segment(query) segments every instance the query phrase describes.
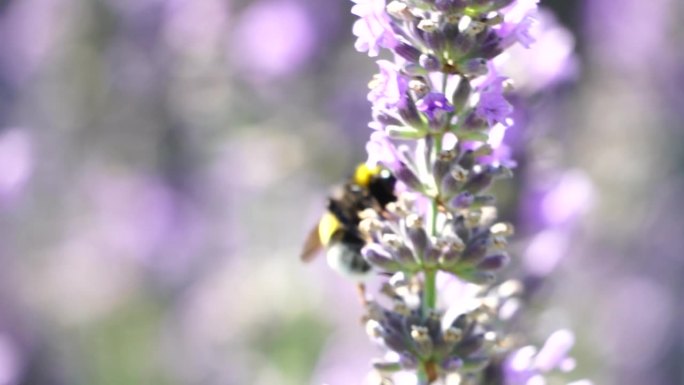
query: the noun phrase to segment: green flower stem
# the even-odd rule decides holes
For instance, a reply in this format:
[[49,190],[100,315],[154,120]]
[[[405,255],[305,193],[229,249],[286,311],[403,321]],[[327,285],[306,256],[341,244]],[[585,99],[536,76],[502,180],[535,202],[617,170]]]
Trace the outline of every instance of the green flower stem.
[[432,269],[426,269],[424,272],[424,282],[422,308],[424,317],[427,317],[430,311],[436,307],[436,270]]
[[[436,270],[430,266],[424,269],[424,285],[423,290],[422,313],[426,318],[430,311],[436,308],[436,301],[437,297],[436,288]],[[430,197],[430,209],[428,213],[427,228],[428,234],[433,237],[437,235],[438,198],[438,192],[435,195]],[[442,142],[442,134],[434,134],[431,152],[431,160],[434,161],[438,157],[441,150]],[[438,186],[434,186],[436,187],[435,191],[438,191]]]

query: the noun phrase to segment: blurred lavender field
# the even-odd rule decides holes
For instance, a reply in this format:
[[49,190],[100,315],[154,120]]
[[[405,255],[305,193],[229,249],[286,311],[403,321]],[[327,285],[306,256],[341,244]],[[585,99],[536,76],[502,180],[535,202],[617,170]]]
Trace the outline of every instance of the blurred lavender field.
[[[320,215],[328,188],[363,160],[370,116],[366,85],[377,65],[354,51],[349,1],[310,0],[0,0],[0,274],[0,385],[243,384],[362,384],[373,352],[358,321],[362,315],[352,286],[319,261],[304,266],[297,260],[302,240]],[[517,224],[511,269],[521,271],[537,289],[532,299],[538,312],[522,326],[541,340],[552,331],[566,326],[577,331],[577,376],[592,378],[596,384],[684,384],[684,257],[684,171],[684,1],[588,0],[575,2],[546,0],[538,46],[508,57],[523,109],[503,141],[518,162],[516,183],[501,183],[503,218]]]

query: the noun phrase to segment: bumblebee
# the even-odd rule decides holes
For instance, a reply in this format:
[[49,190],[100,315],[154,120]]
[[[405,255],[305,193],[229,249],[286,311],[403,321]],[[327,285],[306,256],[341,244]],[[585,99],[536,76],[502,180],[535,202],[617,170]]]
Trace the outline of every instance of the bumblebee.
[[360,164],[346,183],[336,188],[328,199],[326,210],[319,222],[308,235],[301,254],[301,261],[308,262],[312,260],[325,248],[327,261],[331,268],[346,276],[361,282],[367,277],[371,267],[361,254],[361,250],[367,241],[359,230],[360,214],[363,210],[371,209],[381,215],[384,211],[387,204],[397,200],[394,193],[395,177],[387,170],[379,167],[371,168],[364,164]]

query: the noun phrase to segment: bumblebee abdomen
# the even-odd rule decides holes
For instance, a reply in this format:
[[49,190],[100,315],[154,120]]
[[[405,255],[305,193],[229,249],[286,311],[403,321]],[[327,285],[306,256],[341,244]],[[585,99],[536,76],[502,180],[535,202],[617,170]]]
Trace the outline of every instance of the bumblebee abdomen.
[[366,262],[361,253],[362,244],[354,243],[334,242],[326,248],[326,259],[331,268],[350,278],[361,281],[368,277],[368,273],[372,267]]

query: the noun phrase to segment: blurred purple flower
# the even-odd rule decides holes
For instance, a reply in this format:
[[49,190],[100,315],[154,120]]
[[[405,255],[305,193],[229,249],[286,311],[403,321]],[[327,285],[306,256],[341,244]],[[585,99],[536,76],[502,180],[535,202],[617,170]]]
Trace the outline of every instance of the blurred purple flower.
[[21,192],[23,187],[30,177],[33,169],[33,158],[31,141],[26,131],[18,128],[9,128],[0,134],[0,197],[4,200],[10,200],[18,196]]
[[128,258],[148,268],[164,281],[175,283],[182,281],[190,273],[192,264],[198,262],[197,255],[202,247],[205,235],[204,224],[191,200],[180,191],[175,190],[158,177],[130,174],[115,174],[106,172],[89,176],[86,187],[93,205],[93,221],[89,229],[82,234],[83,239],[95,244],[120,258]]
[[[542,385],[546,384],[543,374],[556,369],[564,370],[573,368],[572,359],[566,356],[574,344],[574,334],[568,330],[560,330],[553,333],[547,340],[541,349],[538,351],[532,346],[526,346],[517,350],[510,355],[504,364],[505,385]],[[589,385],[589,381],[580,382]],[[576,385],[580,383],[575,382]]]
[[574,221],[591,206],[594,194],[593,190],[593,186],[588,176],[583,172],[579,170],[571,170],[564,173],[556,185],[548,191],[541,201],[541,215],[549,226],[562,226]]
[[586,19],[586,25],[587,35],[592,43],[589,48],[595,58],[602,64],[608,66],[614,70],[633,72],[637,76],[644,73],[644,58],[659,58],[650,62],[646,73],[655,74],[669,60],[662,60],[670,52],[681,52],[672,48],[674,36],[671,29],[675,27],[676,16],[681,16],[681,11],[676,11],[681,2],[674,0],[651,1],[627,0],[620,2],[620,7],[616,8],[613,1],[598,0],[587,2],[584,8]]
[[14,385],[19,383],[22,367],[22,358],[20,352],[15,347],[9,337],[0,333],[0,385]]
[[238,17],[232,33],[232,40],[229,50],[233,59],[242,70],[247,71],[256,81],[286,76],[302,68],[311,56],[314,48],[318,42],[314,27],[306,9],[300,3],[287,0],[264,0],[253,3],[242,13]]
[[526,273],[536,277],[546,277],[555,269],[567,253],[570,245],[570,235],[568,231],[564,229],[548,229],[535,234],[529,242],[522,256],[522,260],[525,268]]
[[190,0],[168,0],[165,6],[165,27],[164,34],[168,45],[181,52],[190,51],[196,51],[214,53],[218,52],[220,39],[224,37],[227,24],[228,12],[225,1],[219,0],[206,0],[202,1]]
[[577,75],[579,63],[574,53],[575,42],[572,33],[560,24],[552,13],[544,9],[539,9],[533,17],[537,21],[534,25],[535,44],[528,49],[518,46],[514,46],[495,59],[497,71],[503,73],[512,78],[515,84],[516,92],[527,94],[537,92],[562,82],[574,79]]
[[368,52],[369,57],[374,57],[378,55],[380,48],[392,48],[398,41],[392,29],[391,20],[385,9],[385,0],[353,0],[355,3],[351,10],[352,14],[359,16],[359,20],[355,21],[352,32],[357,38],[355,44],[355,48],[360,52]]
[[5,81],[15,84],[27,79],[41,64],[47,64],[42,61],[59,38],[63,28],[59,20],[63,14],[62,7],[66,0],[22,0],[22,1],[5,2],[0,20],[0,65]]

